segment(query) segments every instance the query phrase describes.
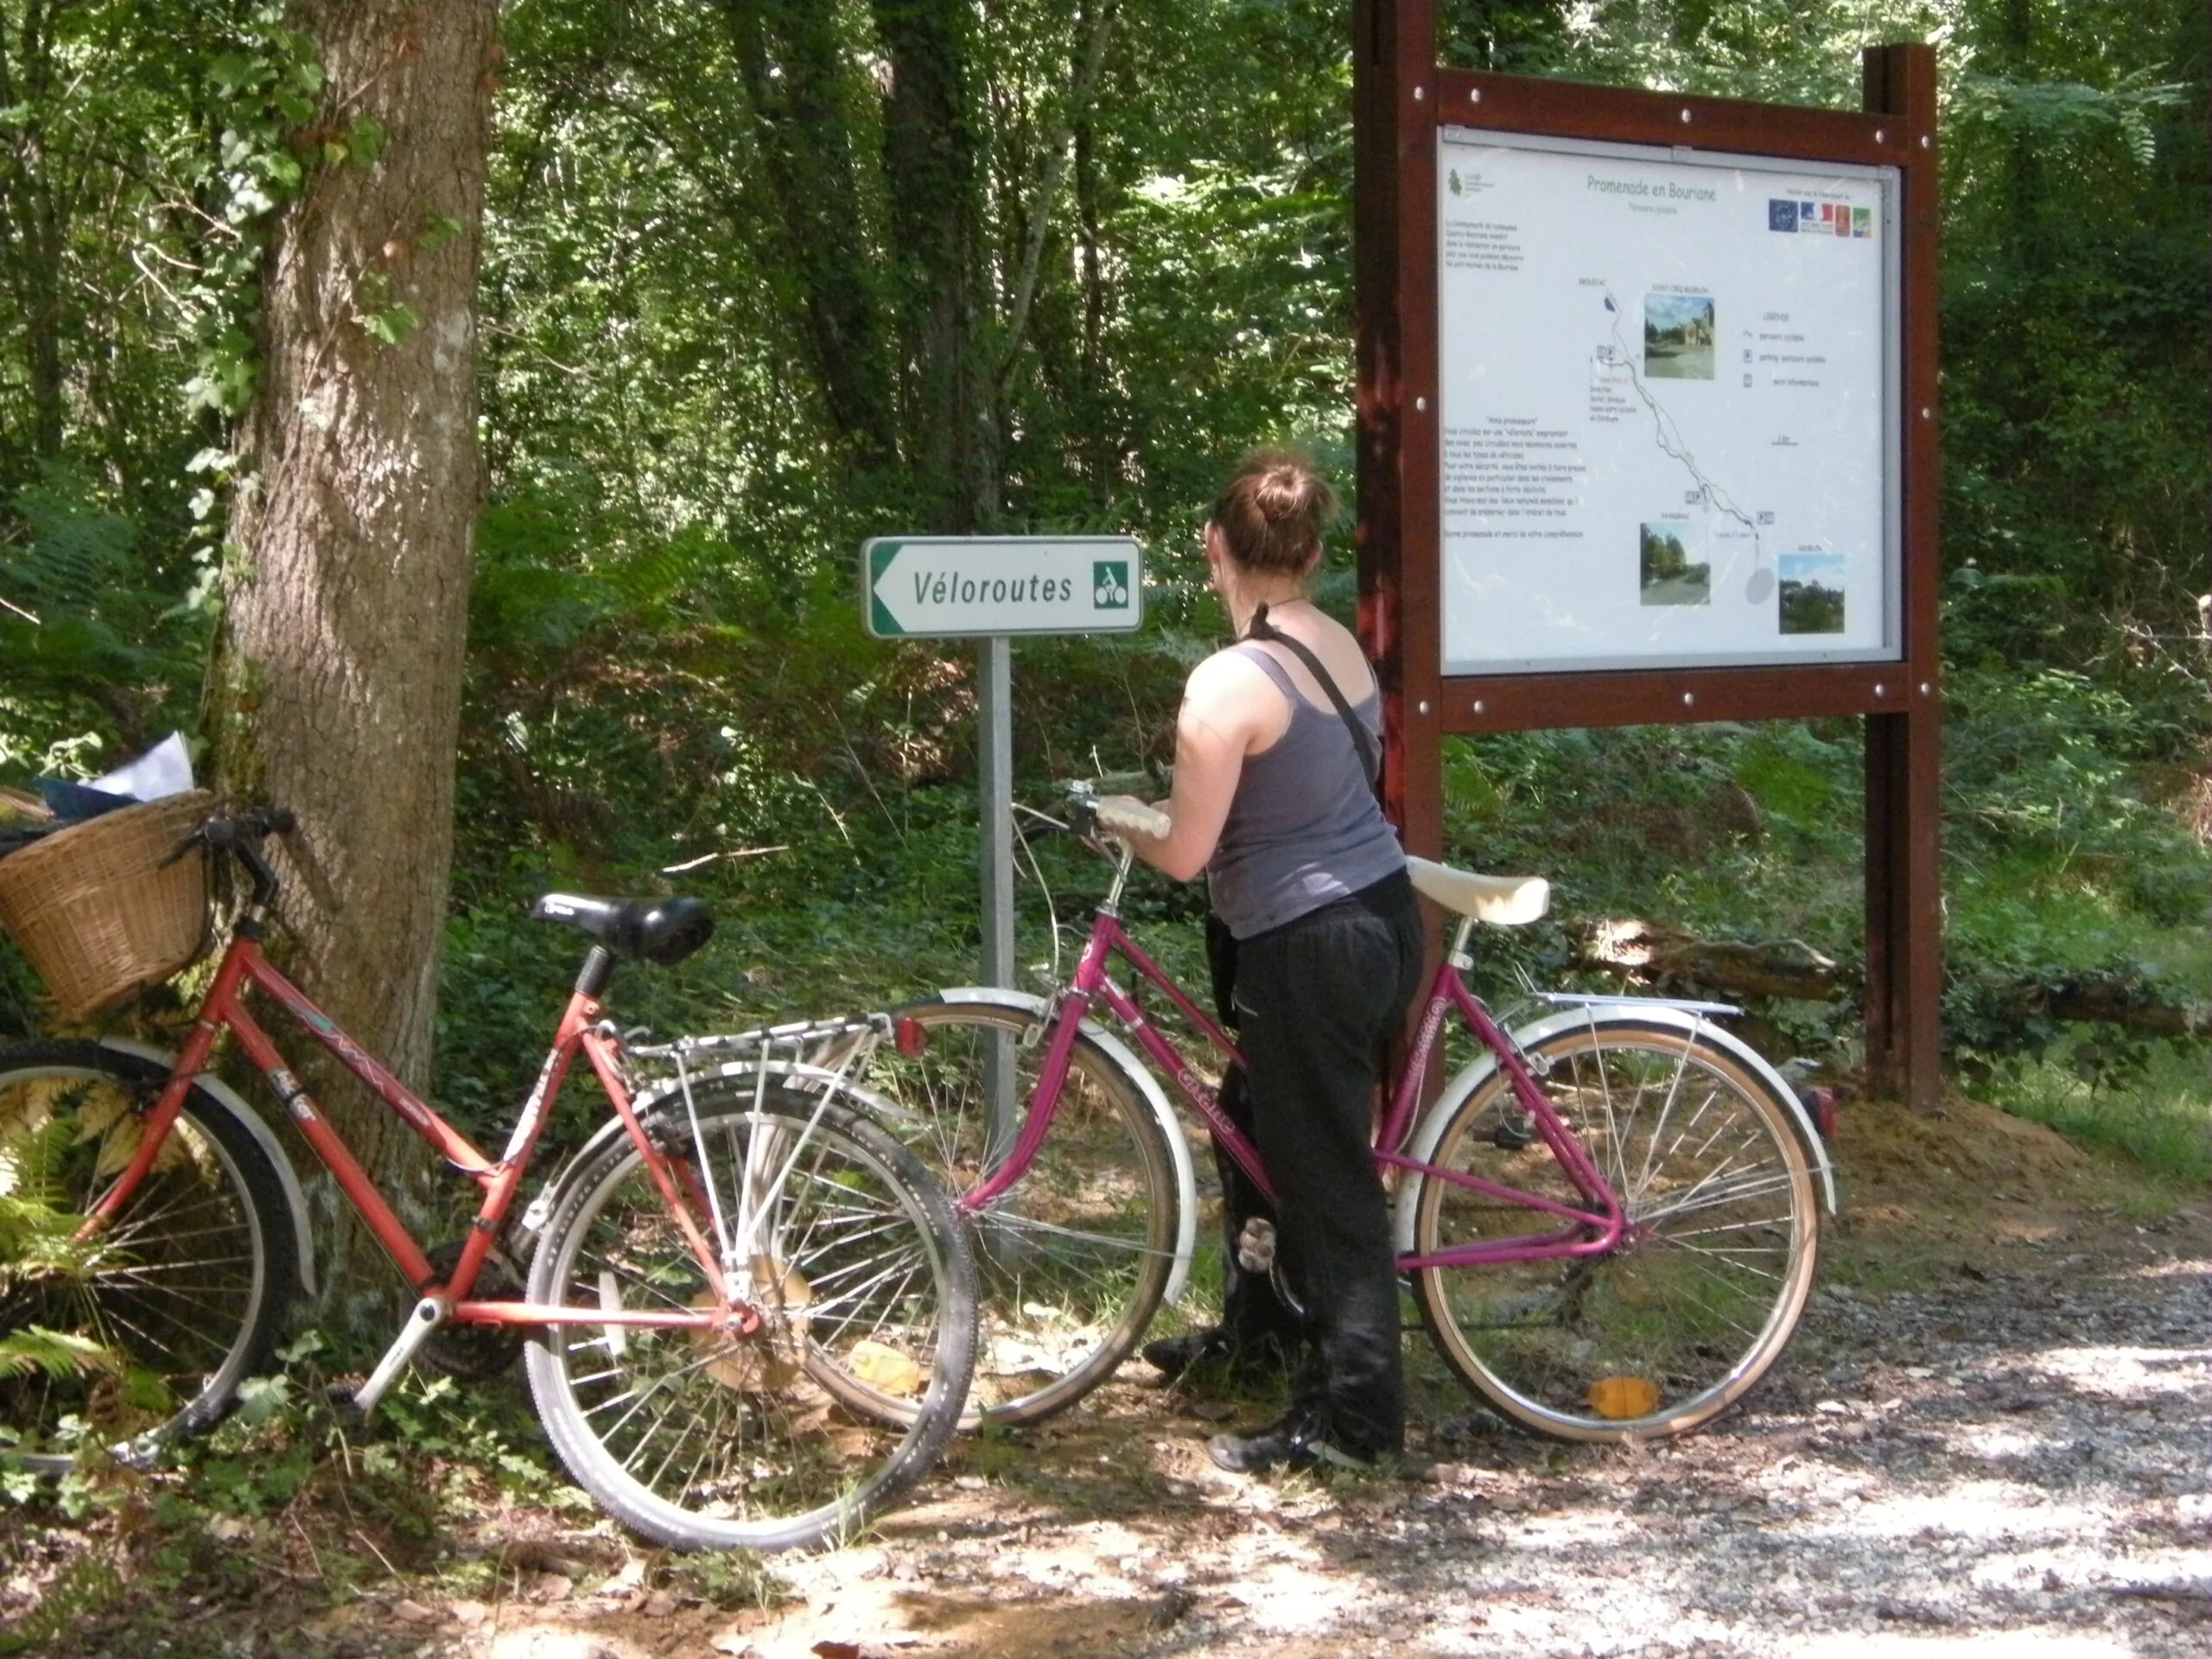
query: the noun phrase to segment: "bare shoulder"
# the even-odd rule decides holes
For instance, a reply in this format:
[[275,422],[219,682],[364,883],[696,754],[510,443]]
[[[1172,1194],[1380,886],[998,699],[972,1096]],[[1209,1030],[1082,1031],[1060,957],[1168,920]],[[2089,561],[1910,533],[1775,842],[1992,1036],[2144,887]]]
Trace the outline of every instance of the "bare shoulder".
[[1217,652],[1198,664],[1186,680],[1183,712],[1185,718],[1197,720],[1238,740],[1240,748],[1271,741],[1288,721],[1288,706],[1263,669],[1247,656],[1232,649]]
[[1185,699],[1213,701],[1247,698],[1263,694],[1278,696],[1264,671],[1246,654],[1232,647],[1217,651],[1198,664],[1186,679]]

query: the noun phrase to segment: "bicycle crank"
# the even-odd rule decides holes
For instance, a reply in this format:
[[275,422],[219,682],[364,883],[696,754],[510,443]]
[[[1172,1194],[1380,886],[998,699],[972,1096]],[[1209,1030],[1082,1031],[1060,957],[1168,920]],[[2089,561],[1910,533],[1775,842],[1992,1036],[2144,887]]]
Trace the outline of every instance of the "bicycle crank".
[[[420,1358],[440,1373],[467,1381],[486,1381],[504,1373],[519,1357],[531,1327],[502,1324],[462,1324],[448,1321],[435,1327],[421,1351]],[[519,1270],[504,1251],[495,1247],[486,1255],[467,1300],[474,1301],[522,1300],[524,1293]],[[458,1240],[437,1245],[426,1256],[442,1281],[450,1281],[465,1243]]]

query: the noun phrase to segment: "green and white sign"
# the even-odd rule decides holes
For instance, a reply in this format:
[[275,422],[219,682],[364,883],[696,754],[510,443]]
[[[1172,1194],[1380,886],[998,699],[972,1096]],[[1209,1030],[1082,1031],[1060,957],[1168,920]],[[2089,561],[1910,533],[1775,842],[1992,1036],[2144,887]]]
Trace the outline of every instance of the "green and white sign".
[[868,630],[877,637],[960,638],[1135,631],[1141,623],[1142,608],[1141,549],[1132,537],[885,537],[870,539],[861,551]]

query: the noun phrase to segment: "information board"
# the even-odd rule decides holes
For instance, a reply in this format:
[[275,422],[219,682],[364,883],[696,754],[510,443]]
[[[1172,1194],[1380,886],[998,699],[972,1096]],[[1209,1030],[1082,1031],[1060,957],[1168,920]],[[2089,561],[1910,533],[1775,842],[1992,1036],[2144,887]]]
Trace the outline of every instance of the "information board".
[[1555,671],[1891,661],[1901,657],[1898,170],[1447,128],[1438,130],[1438,317],[1441,519],[1441,671],[1448,677]]

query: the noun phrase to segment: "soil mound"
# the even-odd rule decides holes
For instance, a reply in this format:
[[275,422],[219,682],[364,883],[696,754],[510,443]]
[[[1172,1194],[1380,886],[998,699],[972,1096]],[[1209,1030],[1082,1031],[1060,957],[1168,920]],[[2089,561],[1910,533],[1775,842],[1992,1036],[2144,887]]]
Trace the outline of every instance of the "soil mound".
[[1932,1114],[1881,1101],[1854,1102],[1840,1109],[1833,1152],[1841,1184],[1842,1225],[1847,1232],[1891,1234],[1900,1245],[1961,1236],[1972,1222],[2018,1238],[2054,1235],[2081,1220],[2083,1211],[2107,1210],[2119,1197],[2117,1174],[2100,1158],[2045,1127],[1963,1097],[1953,1096]]

